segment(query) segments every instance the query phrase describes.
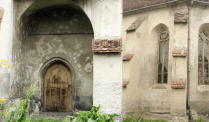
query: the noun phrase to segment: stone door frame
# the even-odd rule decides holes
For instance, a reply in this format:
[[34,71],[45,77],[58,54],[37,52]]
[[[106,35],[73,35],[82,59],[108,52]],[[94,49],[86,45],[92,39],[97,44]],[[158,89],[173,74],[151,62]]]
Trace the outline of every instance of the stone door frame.
[[[45,62],[40,69],[39,75],[38,90],[38,95],[41,100],[42,103],[44,103],[44,77],[47,70],[52,64],[57,63],[61,63],[65,65],[71,72],[72,76],[72,106],[74,110],[75,101],[73,100],[73,96],[76,95],[75,89],[74,89],[76,85],[75,82],[76,74],[74,69],[70,63],[66,60],[62,58],[56,57],[54,58],[52,58]],[[42,110],[44,110],[43,108]]]

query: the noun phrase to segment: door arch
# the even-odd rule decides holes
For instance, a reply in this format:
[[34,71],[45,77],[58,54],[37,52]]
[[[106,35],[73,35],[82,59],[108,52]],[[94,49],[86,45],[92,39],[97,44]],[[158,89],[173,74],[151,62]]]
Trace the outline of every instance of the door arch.
[[61,111],[72,112],[73,108],[72,101],[72,74],[70,70],[64,65],[61,63],[54,63],[47,69],[44,78],[44,110],[47,111]]

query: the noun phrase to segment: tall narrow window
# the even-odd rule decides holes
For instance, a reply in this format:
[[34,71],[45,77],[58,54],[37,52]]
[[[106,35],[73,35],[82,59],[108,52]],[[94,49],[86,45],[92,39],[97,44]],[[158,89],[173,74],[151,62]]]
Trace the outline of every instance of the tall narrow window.
[[158,69],[158,83],[167,83],[168,73],[168,57],[169,53],[168,55],[169,51],[169,33],[166,31],[164,31],[160,34],[158,42],[159,46],[159,54]]
[[208,32],[204,30],[204,31],[199,34],[199,39],[198,54],[198,83],[201,84],[209,84],[208,73],[209,73],[208,70],[209,66],[208,68],[208,62],[209,64],[208,59],[209,55],[208,48],[209,44],[208,46],[209,37]]

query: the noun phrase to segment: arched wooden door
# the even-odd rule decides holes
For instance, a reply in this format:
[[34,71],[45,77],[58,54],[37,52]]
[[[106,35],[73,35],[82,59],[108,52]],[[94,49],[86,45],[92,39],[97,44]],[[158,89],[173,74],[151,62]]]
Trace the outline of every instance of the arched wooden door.
[[44,79],[44,107],[45,111],[60,111],[71,112],[73,108],[72,107],[72,75],[69,69],[64,65],[60,63],[56,63],[47,69]]

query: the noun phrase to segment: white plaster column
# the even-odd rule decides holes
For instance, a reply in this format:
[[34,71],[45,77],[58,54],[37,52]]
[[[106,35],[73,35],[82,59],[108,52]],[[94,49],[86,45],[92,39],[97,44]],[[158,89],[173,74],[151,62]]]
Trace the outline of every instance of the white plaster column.
[[[97,107],[100,103],[101,105],[101,112],[107,113],[109,114],[116,113],[121,115],[122,113],[122,56],[121,52],[117,53],[114,53],[106,52],[104,53],[94,53],[93,60],[94,64],[93,65],[93,100],[93,104]],[[93,26],[94,32],[94,39],[105,39],[112,40],[122,38],[122,0],[92,0],[91,21]]]
[[[0,0],[0,9],[3,9],[4,11],[4,12],[0,28],[0,59],[8,60],[8,63],[11,63],[12,61],[12,48],[13,30],[13,0]],[[2,71],[0,75],[3,75],[3,79],[1,79],[0,84],[0,97],[3,97],[8,98],[10,93],[10,88],[8,84],[10,84],[10,72],[6,72],[6,70],[0,70]]]
[[188,32],[188,23],[181,20],[183,19],[179,17],[179,18],[175,16],[179,14],[184,15],[187,17],[188,11],[187,6],[184,6],[185,8],[181,10],[176,11],[174,15],[174,36],[174,47],[172,50],[172,57],[173,55],[172,64],[172,69],[171,88],[171,109],[170,113],[173,121],[188,121],[188,117],[186,112],[187,108],[187,83],[188,85],[187,78],[187,52]]
[[13,28],[13,0],[0,0],[0,9],[4,9],[3,19],[2,19],[0,31],[0,59],[6,59],[10,61],[12,60],[12,44]]

